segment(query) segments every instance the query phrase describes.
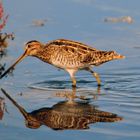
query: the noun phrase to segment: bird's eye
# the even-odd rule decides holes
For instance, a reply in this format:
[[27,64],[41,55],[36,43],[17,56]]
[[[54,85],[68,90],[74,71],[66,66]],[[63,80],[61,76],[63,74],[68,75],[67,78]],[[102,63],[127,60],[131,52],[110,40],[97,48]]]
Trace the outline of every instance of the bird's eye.
[[32,45],[28,45],[28,48],[31,48]]

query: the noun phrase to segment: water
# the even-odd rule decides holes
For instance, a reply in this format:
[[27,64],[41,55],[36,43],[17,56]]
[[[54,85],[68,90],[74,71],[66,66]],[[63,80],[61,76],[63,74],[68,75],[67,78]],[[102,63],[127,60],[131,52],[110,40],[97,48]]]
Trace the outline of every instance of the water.
[[[79,130],[62,130],[56,131],[44,125],[37,129],[30,129],[25,126],[23,117],[13,104],[0,92],[0,96],[5,98],[6,110],[0,123],[0,137],[2,140],[15,139],[47,139],[55,140],[56,139],[71,139],[75,140],[96,139],[120,139],[125,140],[134,139],[136,140],[140,138],[139,129],[140,131],[140,120],[139,116],[140,112],[140,71],[139,73],[140,65],[139,59],[140,57],[140,47],[139,43],[140,33],[140,22],[139,18],[140,14],[139,7],[140,2],[138,0],[130,1],[132,0],[116,1],[111,0],[103,1],[89,0],[85,1],[81,0],[72,0],[50,1],[46,0],[36,1],[20,1],[16,0],[12,1],[3,1],[6,11],[10,16],[4,32],[14,32],[16,36],[15,40],[9,42],[9,47],[7,50],[7,55],[0,60],[1,64],[6,63],[6,68],[13,63],[17,57],[23,53],[23,47],[25,42],[36,39],[45,42],[55,39],[62,38],[77,40],[103,50],[114,50],[126,56],[126,59],[122,60],[114,61],[107,63],[99,67],[93,69],[101,75],[102,85],[98,90],[94,77],[92,77],[90,73],[82,71],[76,74],[78,88],[75,94],[79,97],[85,97],[91,106],[95,106],[99,110],[114,113],[123,118],[121,121],[111,123],[109,122],[101,122],[89,124],[89,129]],[[62,101],[66,101],[66,97],[60,97],[58,96],[71,91],[71,82],[69,76],[66,72],[57,70],[52,66],[46,64],[35,58],[29,57],[16,66],[12,76],[8,76],[0,81],[0,85],[21,105],[29,112],[45,107],[51,107]],[[107,17],[121,17],[124,16],[131,16],[135,21],[131,24],[119,22],[117,23],[107,23],[103,21]],[[33,20],[39,20],[47,20],[45,26],[39,27],[33,26]],[[77,99],[76,100],[81,101],[81,99]]]

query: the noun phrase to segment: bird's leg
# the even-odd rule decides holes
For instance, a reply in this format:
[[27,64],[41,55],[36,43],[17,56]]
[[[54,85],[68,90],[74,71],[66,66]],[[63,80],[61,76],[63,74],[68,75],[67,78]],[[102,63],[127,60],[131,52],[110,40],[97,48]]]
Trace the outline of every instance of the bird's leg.
[[95,72],[93,72],[93,76],[95,77],[99,87],[100,85],[101,87],[101,82],[99,74]]
[[76,97],[76,87],[73,87],[72,90],[71,94],[70,94],[66,97],[68,97],[68,103],[73,104],[75,103],[74,100]]
[[73,77],[71,77],[72,81],[72,87],[76,87],[76,79]]
[[86,68],[86,70],[92,73],[92,74],[95,78],[98,84],[98,86],[101,86],[101,82],[99,74],[95,72],[90,68]]
[[74,76],[77,70],[69,69],[67,69],[67,71],[70,75],[72,82],[72,87],[75,88],[76,86],[76,80]]

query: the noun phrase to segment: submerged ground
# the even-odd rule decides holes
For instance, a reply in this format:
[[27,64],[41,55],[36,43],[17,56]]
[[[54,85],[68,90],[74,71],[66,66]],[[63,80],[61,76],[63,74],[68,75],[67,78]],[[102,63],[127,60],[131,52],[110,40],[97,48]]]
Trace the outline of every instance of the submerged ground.
[[[106,122],[93,123],[88,126],[91,128],[84,130],[71,130],[55,131],[46,126],[42,126],[36,130],[25,127],[24,119],[14,105],[0,92],[0,97],[5,98],[6,109],[0,122],[0,139],[5,140],[12,139],[14,140],[19,139],[36,140],[40,138],[53,140],[58,139],[89,140],[98,139],[102,139],[106,140],[110,139],[114,140],[118,139],[123,140],[128,140],[133,139],[138,140],[140,137],[140,120],[139,116],[140,112],[140,84],[140,61],[139,63],[140,56],[140,26],[140,11],[139,6],[140,2],[138,0],[130,1],[132,0],[116,1],[110,0],[104,1],[98,0],[70,0],[52,1],[44,0],[38,1],[28,0],[21,1],[15,0],[13,1],[5,1],[3,2],[6,12],[10,15],[4,32],[14,32],[16,37],[14,41],[9,42],[6,55],[0,59],[0,63],[2,64],[6,63],[6,68],[14,62],[17,57],[23,53],[23,47],[26,42],[30,40],[38,40],[44,42],[60,38],[70,39],[82,42],[103,50],[114,50],[121,54],[125,55],[127,59],[114,61],[105,64],[100,67],[96,67],[94,70],[100,74],[102,81],[102,85],[100,89],[97,88],[96,81],[89,73],[82,71],[77,74],[77,96],[84,96],[89,99],[89,104],[100,110],[114,113],[123,118],[121,121],[112,123]],[[44,107],[51,107],[61,101],[65,101],[65,98],[56,96],[63,92],[71,91],[71,82],[68,74],[63,71],[59,71],[50,65],[46,64],[35,58],[29,57],[16,66],[12,76],[9,76],[0,80],[0,87],[5,89],[11,96],[29,112]],[[133,19],[133,23],[124,22],[120,21],[116,22],[105,22],[107,17],[119,18],[124,16],[129,16]]]

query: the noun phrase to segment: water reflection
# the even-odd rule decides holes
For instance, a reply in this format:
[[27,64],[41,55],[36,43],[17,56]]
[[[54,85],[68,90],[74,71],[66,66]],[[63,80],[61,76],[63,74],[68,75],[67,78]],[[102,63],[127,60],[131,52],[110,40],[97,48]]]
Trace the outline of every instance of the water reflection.
[[[62,90],[55,92],[55,96],[60,97],[62,97],[67,98],[69,103],[75,101],[73,100],[78,99],[86,101],[91,101],[89,100],[93,98],[94,99],[98,99],[98,97],[100,93],[100,87],[96,87],[98,88],[96,90],[91,92],[90,94],[92,97],[92,98],[85,96],[88,91],[83,89],[84,90],[78,90],[77,87],[73,87],[72,90],[64,90],[60,91]],[[77,92],[79,92],[81,93],[79,94],[84,93],[84,95],[77,95],[76,91]]]
[[5,109],[4,105],[5,106],[4,102],[4,98],[0,97],[0,120],[2,120],[4,115],[4,107]]
[[98,109],[93,105],[89,104],[88,102],[74,101],[74,100],[70,102],[68,101],[59,102],[51,107],[44,107],[33,111],[29,113],[13,99],[12,99],[6,91],[2,89],[2,91],[9,99],[19,110],[24,117],[25,119],[25,123],[26,127],[34,129],[38,128],[42,125],[45,125],[55,130],[72,129],[88,129],[89,127],[88,125],[92,123],[101,122],[113,122],[122,120],[123,119],[116,114],[109,112],[102,111]]

